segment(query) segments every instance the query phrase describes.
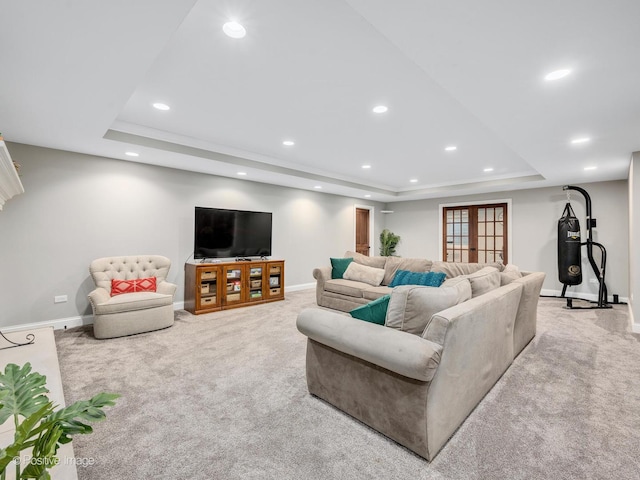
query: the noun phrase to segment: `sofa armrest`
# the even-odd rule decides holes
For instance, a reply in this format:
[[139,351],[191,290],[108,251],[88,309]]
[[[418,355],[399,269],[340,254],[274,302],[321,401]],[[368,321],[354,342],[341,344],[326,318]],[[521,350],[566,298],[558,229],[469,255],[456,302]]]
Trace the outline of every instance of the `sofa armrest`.
[[92,306],[93,311],[95,312],[95,306],[101,304],[106,303],[111,297],[109,292],[105,289],[101,287],[98,287],[88,294],[89,300]]
[[174,296],[175,293],[177,288],[177,285],[170,283],[166,281],[162,281],[157,285],[156,290],[156,292],[162,294]]
[[332,267],[330,266],[324,266],[326,267],[321,267],[313,269],[313,277],[319,282],[317,283],[323,285],[326,281],[331,279]]
[[297,329],[310,339],[339,351],[358,358],[409,378],[427,382],[432,379],[439,364],[442,347],[430,341],[411,334],[353,318],[339,313],[313,308],[302,310],[297,319]]

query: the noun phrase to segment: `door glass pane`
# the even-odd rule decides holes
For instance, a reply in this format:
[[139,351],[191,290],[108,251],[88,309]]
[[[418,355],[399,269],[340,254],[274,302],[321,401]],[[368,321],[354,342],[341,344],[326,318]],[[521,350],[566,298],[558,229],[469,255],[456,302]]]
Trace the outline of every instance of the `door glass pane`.
[[453,244],[453,236],[448,236],[447,239],[447,246],[449,246]]
[[453,211],[447,211],[447,223],[451,223],[453,219]]
[[454,262],[460,262],[461,260],[461,252],[459,250],[455,250],[454,253]]
[[478,214],[478,221],[480,222],[484,222],[485,220],[485,209],[483,208],[478,208],[477,212]]
[[486,250],[494,250],[494,238],[492,237],[486,237]]
[[459,210],[455,210],[454,213],[454,222],[460,222],[461,220],[461,212]]
[[447,230],[446,228],[447,234],[448,236],[453,235],[453,225],[451,224],[447,224]]
[[469,262],[469,254],[468,250],[463,250],[462,253],[462,262],[466,262],[465,263]]
[[453,251],[452,249],[448,249],[447,252],[447,261],[453,261]]
[[462,222],[468,222],[469,220],[469,212],[467,209],[463,209],[465,210],[462,210]]
[[492,251],[487,251],[486,254],[486,262],[488,263],[493,262],[495,261],[494,252]]
[[496,220],[499,221],[503,221],[503,207],[497,207],[495,210]]
[[503,223],[501,222],[496,222],[495,227],[495,234],[498,235],[503,235]]
[[483,251],[479,251],[478,254],[478,263],[484,263],[486,262],[485,257],[485,252]]
[[485,237],[478,237],[477,243],[477,247],[478,251],[487,249],[486,248],[485,245]]
[[486,231],[485,226],[486,225],[484,222],[480,223],[480,221],[477,226],[477,233],[479,236],[483,236],[486,234],[485,229]]
[[494,223],[492,222],[487,222],[486,227],[486,235],[494,235]]
[[486,211],[486,220],[489,221],[493,221],[494,219],[494,208],[487,208]]
[[503,238],[501,237],[495,237],[495,249],[498,250],[503,250]]

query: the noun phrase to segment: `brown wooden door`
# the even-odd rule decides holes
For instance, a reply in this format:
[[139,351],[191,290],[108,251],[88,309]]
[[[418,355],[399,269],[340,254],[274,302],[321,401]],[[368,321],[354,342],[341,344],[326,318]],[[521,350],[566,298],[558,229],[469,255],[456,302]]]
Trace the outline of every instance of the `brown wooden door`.
[[508,262],[507,227],[507,203],[499,204],[475,205],[448,207],[443,207],[443,258],[448,262],[478,263],[501,262],[505,264]]
[[356,252],[369,256],[370,248],[369,229],[370,225],[369,210],[367,209],[356,208]]

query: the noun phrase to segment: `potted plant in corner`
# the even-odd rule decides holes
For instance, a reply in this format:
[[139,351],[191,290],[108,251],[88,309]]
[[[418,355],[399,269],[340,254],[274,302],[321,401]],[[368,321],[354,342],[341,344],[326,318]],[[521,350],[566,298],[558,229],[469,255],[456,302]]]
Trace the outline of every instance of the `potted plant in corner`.
[[400,240],[400,236],[395,234],[388,229],[384,229],[380,235],[380,256],[393,256],[395,253],[395,249]]
[[[36,372],[32,372],[30,362],[21,367],[9,363],[0,377],[0,425],[12,417],[15,425],[14,442],[4,448],[0,447],[0,479],[5,480],[7,467],[16,459],[16,479],[30,479],[47,480],[51,478],[48,470],[59,463],[56,453],[60,445],[69,443],[75,434],[89,434],[93,429],[86,423],[102,420],[107,417],[102,408],[115,405],[115,400],[120,395],[107,393],[101,393],[86,401],[78,401],[67,407],[57,409],[47,396],[46,377]],[[22,451],[32,449],[30,460],[21,472],[22,463],[18,461]]]

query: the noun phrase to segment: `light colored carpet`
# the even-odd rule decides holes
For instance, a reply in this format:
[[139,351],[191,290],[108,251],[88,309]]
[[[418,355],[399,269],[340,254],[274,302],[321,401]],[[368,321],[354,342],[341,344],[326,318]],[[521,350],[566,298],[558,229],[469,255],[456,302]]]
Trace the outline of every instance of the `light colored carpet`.
[[640,338],[627,332],[626,305],[611,310],[565,310],[561,299],[540,299],[538,334],[431,464],[306,392],[304,365],[306,339],[294,327],[298,311],[315,304],[314,290],[288,293],[285,301],[199,316],[177,311],[175,325],[167,330],[118,339],[94,340],[90,326],[56,333],[66,402],[85,399],[101,391],[118,392],[123,396],[91,435],[78,436],[74,442],[76,457],[95,459],[95,465],[78,468],[79,480],[183,479],[636,479],[640,470]]

